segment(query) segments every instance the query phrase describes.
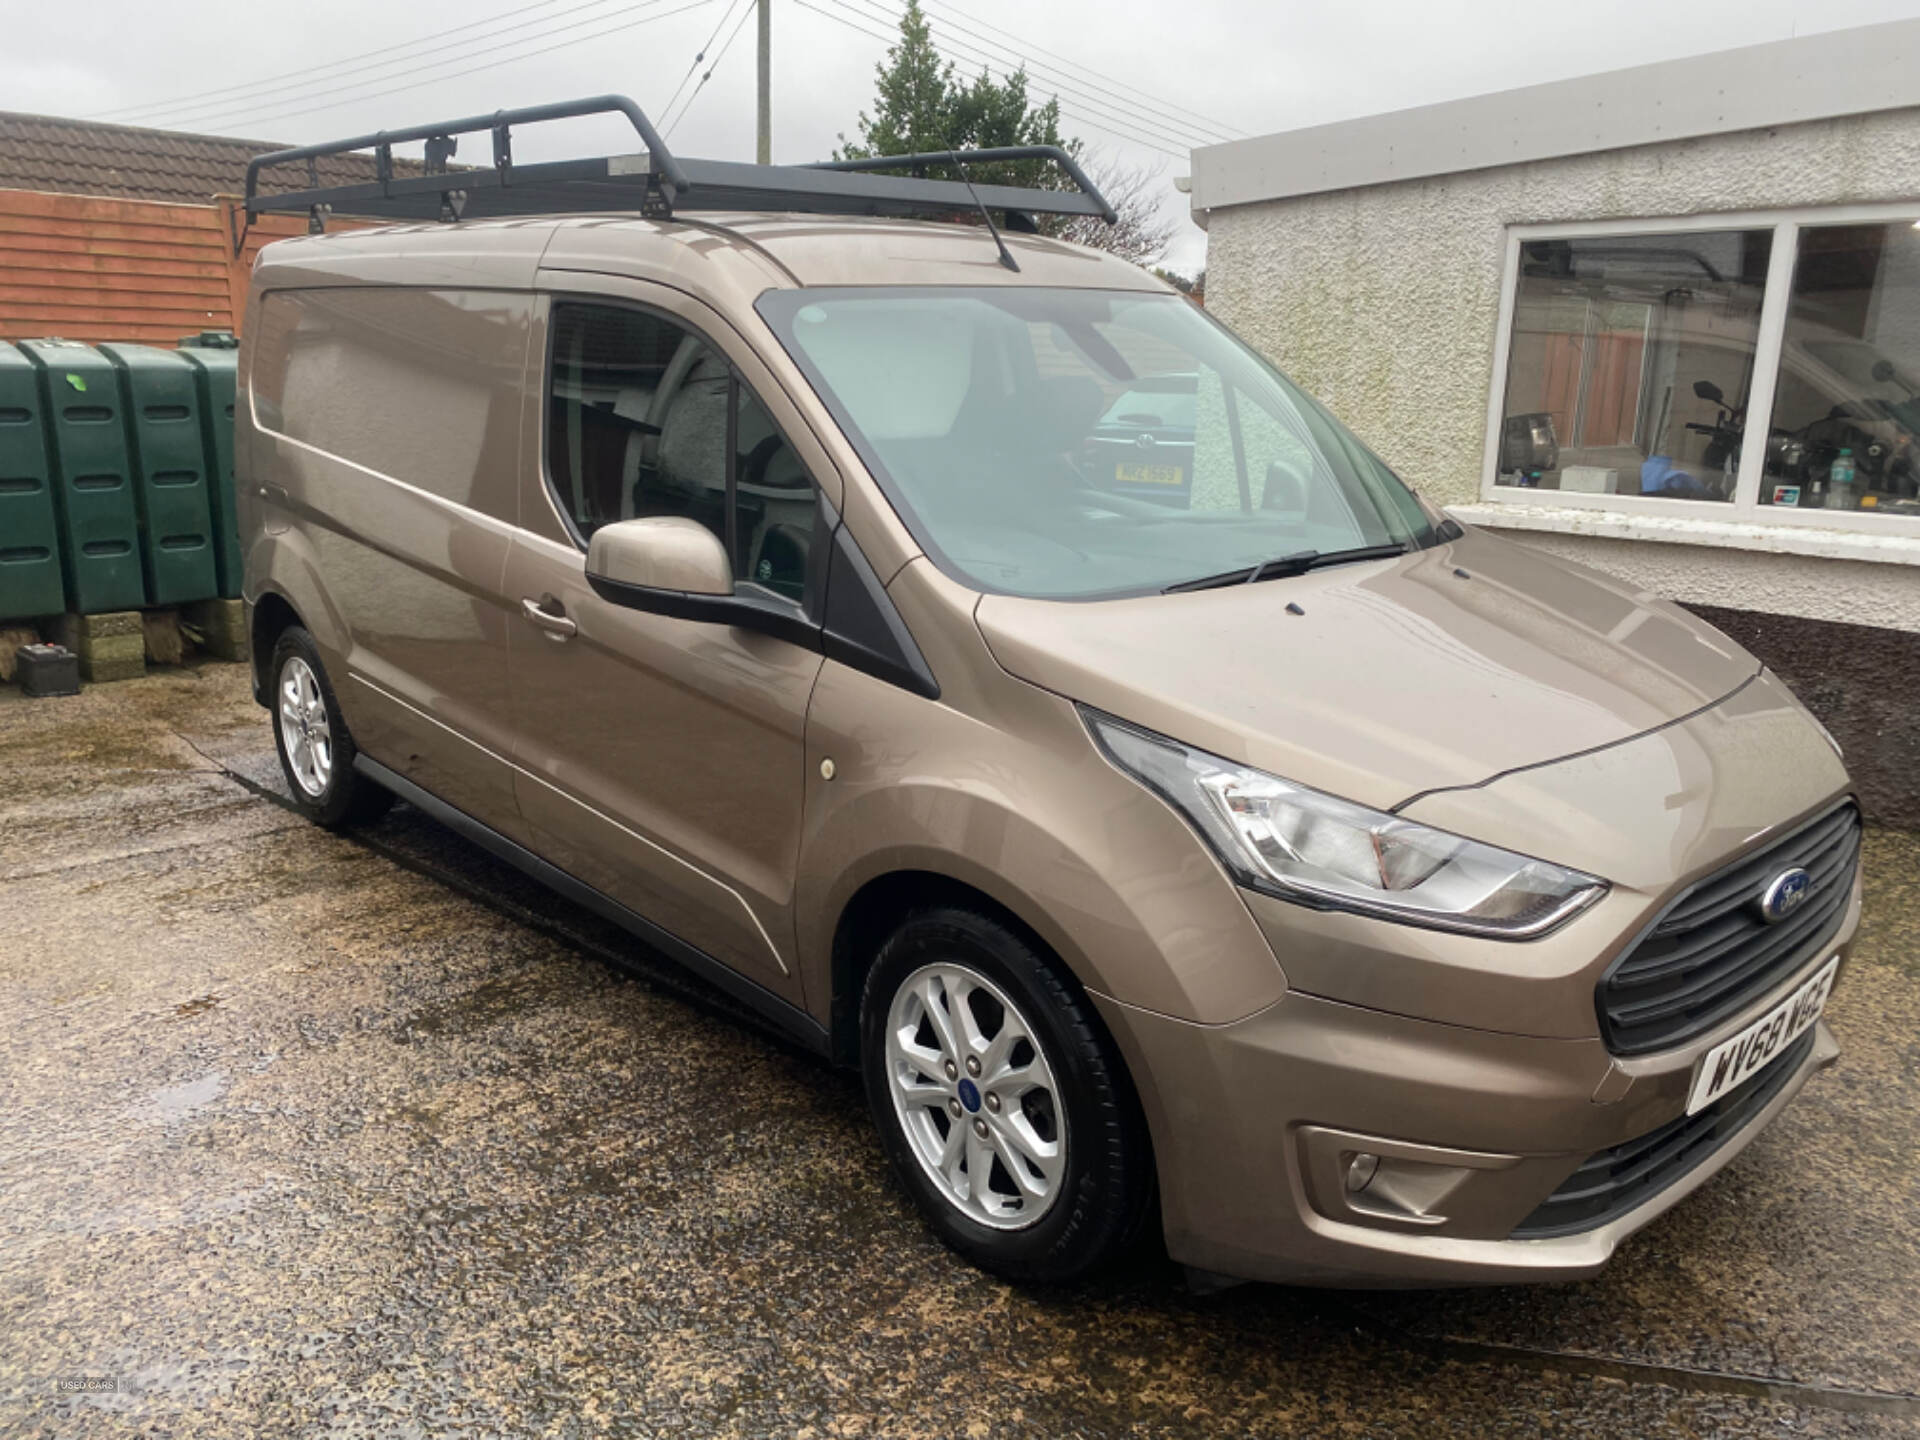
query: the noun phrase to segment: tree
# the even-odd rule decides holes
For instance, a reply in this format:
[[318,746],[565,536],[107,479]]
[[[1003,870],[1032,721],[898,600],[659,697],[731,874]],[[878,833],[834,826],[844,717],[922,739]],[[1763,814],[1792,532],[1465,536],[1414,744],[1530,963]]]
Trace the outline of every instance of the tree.
[[849,142],[843,132],[836,159],[861,159],[950,148],[951,93],[956,87],[952,62],[944,62],[933,46],[929,27],[917,1],[910,0],[900,22],[901,40],[889,50],[886,61],[877,67],[877,91],[873,118],[863,111],[858,116],[859,143]]
[[[1120,215],[1112,227],[1094,217],[1039,217],[1041,231],[1145,263],[1163,254],[1175,227],[1160,214],[1156,194],[1158,172],[1084,155],[1080,140],[1061,136],[1058,97],[1033,105],[1024,66],[998,81],[985,68],[972,82],[961,81],[953,64],[941,58],[918,0],[909,0],[900,22],[900,39],[876,68],[876,93],[872,113],[862,110],[857,119],[858,140],[843,136],[835,158],[850,159],[1020,145],[1055,145],[1078,159]],[[967,166],[966,177],[974,181],[1046,189],[1070,189],[1071,179],[1048,162],[1014,162]],[[937,178],[961,178],[950,166],[928,166],[928,174]]]
[[1184,294],[1196,299],[1204,298],[1206,269],[1203,265],[1194,276],[1190,277],[1159,266],[1150,267],[1153,274]]
[[1164,255],[1175,234],[1175,222],[1160,209],[1161,174],[1158,168],[1130,165],[1108,157],[1096,156],[1082,160],[1083,167],[1116,212],[1117,219],[1111,226],[1098,217],[1064,217],[1055,233],[1071,242],[1107,251],[1146,267]]
[[[848,159],[1024,145],[1056,145],[1078,156],[1079,142],[1060,135],[1057,98],[1037,107],[1029,102],[1027,74],[1018,69],[1000,83],[985,69],[972,82],[961,81],[953,64],[939,56],[918,0],[909,0],[900,22],[901,37],[878,67],[874,113],[859,112],[857,142],[843,135],[834,158]],[[1013,162],[967,166],[966,177],[976,182],[1059,189],[1070,183],[1047,162]],[[926,172],[935,178],[960,179],[952,166],[933,165]]]

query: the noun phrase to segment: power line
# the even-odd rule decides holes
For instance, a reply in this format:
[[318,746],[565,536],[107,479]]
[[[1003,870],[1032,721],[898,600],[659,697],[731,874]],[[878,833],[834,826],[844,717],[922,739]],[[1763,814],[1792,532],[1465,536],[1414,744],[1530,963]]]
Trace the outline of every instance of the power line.
[[[310,114],[344,105],[401,93],[528,59],[618,33],[711,4],[714,0],[693,0],[678,7],[531,50],[521,50],[492,61],[443,74],[425,74],[404,84],[368,93],[344,94],[321,103],[288,110],[276,108],[261,114],[258,103],[236,117],[217,121],[223,124],[242,123],[251,125]],[[503,46],[495,46],[429,64],[428,70],[459,63],[502,49],[514,50],[519,46],[639,9],[650,10],[667,0],[642,0],[607,14],[526,37]],[[347,81],[346,88],[357,91],[379,80]],[[287,98],[313,98],[285,96],[259,103],[272,106]]]
[[754,11],[756,0],[748,0],[739,18],[713,62],[703,74],[681,108],[679,114],[673,117],[662,133],[663,140],[670,136],[673,129],[689,110],[699,94],[718,67],[748,18]]
[[[948,33],[943,39],[947,49],[991,63],[1025,70],[1045,88],[1052,88],[1084,105],[1094,107],[1153,134],[1157,139],[1170,141],[1186,150],[1212,142],[1214,136],[1172,116],[1146,101],[1130,101],[1126,110],[1102,93],[1089,93],[1087,82],[1054,67],[1029,59],[1024,53],[982,36],[940,15],[927,15],[929,30],[936,40],[942,40],[942,30],[956,30],[973,37],[973,41],[958,40]],[[891,26],[897,26],[903,14],[876,0],[860,0],[884,16]],[[1100,84],[1126,87],[1126,82],[1101,77]],[[1017,36],[1012,38],[1020,45],[1028,44]],[[848,8],[843,0],[828,0]]]
[[[951,0],[922,0],[922,4],[956,12],[974,24],[997,34],[1034,53],[1047,56],[1068,69],[1080,71],[1086,76],[1106,84],[1125,88],[1127,83],[1060,54],[1050,51],[962,9]],[[1182,116],[1228,138],[1245,138],[1245,133],[1192,110],[1167,101],[1157,109],[1172,116]]]
[[[395,74],[376,74],[410,66],[432,70],[501,51],[612,18],[635,8],[630,4],[608,13],[603,8],[616,0],[587,0],[559,12],[452,43],[450,53],[429,57],[404,55],[378,62],[346,75],[310,78],[271,93],[212,102],[165,113],[168,124],[231,124],[229,117],[240,116],[259,109],[277,107],[289,101],[309,99],[338,87],[354,88],[397,78]],[[534,26],[536,33],[478,49],[464,47]],[[550,22],[590,9],[604,12],[568,25],[550,26]]]
[[663,118],[670,113],[690,80],[732,14],[735,0],[730,0],[712,33],[697,51],[680,83],[661,111]]
[[[1064,68],[1029,58],[1031,53],[1041,53],[1015,37],[1011,45],[1003,41],[996,41],[945,16],[929,15],[930,27],[939,26],[969,36],[978,45],[988,47],[1017,61],[1020,67],[1039,77],[1055,76],[1052,82],[1083,88],[1095,87],[1095,93],[1104,93],[1111,87],[1128,90],[1124,82],[1084,78]],[[1140,113],[1142,120],[1169,131],[1198,136],[1205,143],[1232,138],[1229,132],[1208,122],[1191,120],[1133,94],[1125,95],[1126,104]]]
[[[1049,74],[1050,67],[1030,67],[1024,58],[996,45],[990,51],[977,44],[942,35],[936,27],[944,22],[929,20],[930,34],[937,40],[943,40],[947,48],[988,66],[999,64],[1009,75],[1014,70],[1026,71],[1043,89],[1052,89],[1072,102],[1142,131],[1147,136],[1181,147],[1180,156],[1207,141],[1184,130],[1145,116],[1135,115],[1103,97],[1091,94],[1077,82],[1064,82],[1061,77]],[[877,0],[858,0],[897,22],[899,15]],[[827,0],[851,11],[849,0]],[[1145,136],[1131,136],[1145,144]]]
[[[1185,153],[1066,110],[1062,114],[1096,130],[1143,146],[1176,159],[1185,159]],[[836,12],[827,10],[806,0],[792,0],[795,5],[810,10],[871,39],[890,45],[898,44],[898,35],[878,34]]]
[[[1186,159],[1188,150],[1183,141],[1129,130],[1097,109],[1091,112],[1076,108],[1078,99],[1070,95],[1068,104],[1062,104],[1057,93],[1051,99],[1059,106],[1061,118],[1120,140],[1124,140],[1173,159]],[[1003,83],[1009,79],[1012,71],[995,71],[991,59],[973,52],[972,56],[948,39],[944,44],[935,45],[935,54],[948,61],[956,51],[969,63],[977,60],[988,73]],[[877,36],[892,44],[897,41],[897,36]],[[873,33],[854,25],[865,36]],[[829,19],[839,19],[839,15],[821,11],[828,14]],[[828,4],[837,4],[837,0],[828,0]],[[804,0],[795,0],[796,5]]]
[[[1182,157],[1197,143],[1190,135],[1172,132],[1168,127],[1124,111],[1105,100],[1091,95],[1075,86],[1061,84],[1055,76],[1027,72],[1038,88],[1054,90],[1055,101],[1078,106],[1083,113],[1091,110],[1093,119],[1114,122],[1105,127],[1130,139]],[[944,33],[929,22],[929,35],[948,57],[956,55],[968,65],[979,63],[992,73],[997,65],[1005,77],[1028,68],[1022,59],[988,51],[979,46]],[[876,0],[858,0],[896,22],[898,15]],[[848,0],[826,0],[830,4],[853,13],[853,4]]]
[[891,36],[876,33],[850,20],[845,19],[805,0],[794,0],[795,4],[835,21],[868,37],[889,45],[900,43],[898,34]]
[[[203,109],[195,113],[194,124],[212,124],[259,123],[260,117],[257,112],[268,109],[279,113],[308,113],[304,112],[285,112],[282,108],[287,101],[300,101],[315,98],[314,91],[325,92],[331,87],[355,90],[397,77],[392,75],[370,76],[363,80],[350,76],[298,85],[279,95],[239,101],[216,106],[211,114]],[[485,55],[514,50],[530,43],[593,25],[620,15],[654,8],[666,0],[638,0],[638,3],[628,3],[613,11],[606,12],[567,24],[541,30],[534,34],[435,60],[427,61],[420,73],[431,72],[453,64],[459,64]],[[587,3],[559,13],[563,15],[583,9],[597,8],[610,0],[587,0]],[[407,61],[397,60],[384,62],[370,68],[374,70],[387,69]],[[600,34],[615,33],[609,30],[581,37],[582,41]],[[561,18],[557,14],[544,19]],[[333,103],[347,103],[344,99]],[[453,78],[447,75],[436,78]],[[546,51],[532,51],[536,54]]]
[[467,69],[367,94],[351,96],[289,111],[255,117],[246,123],[262,123],[305,115],[346,105],[403,93],[549,53],[702,8],[716,0],[690,0],[690,2],[673,9],[535,50],[474,66]]
[[[1057,89],[1056,102],[1065,96],[1060,113],[1084,125],[1175,159],[1185,160],[1195,143],[1188,137],[1159,133],[1130,116],[1116,116],[1115,108],[1102,102],[1044,80],[1046,87]],[[1000,67],[999,79],[1004,80],[1012,73],[1005,60],[982,51],[972,45],[948,38],[935,46],[937,51],[956,52],[968,63],[980,63],[993,76],[996,64]],[[884,37],[802,0],[793,0],[873,38],[896,44],[899,36]],[[866,19],[875,18],[854,10],[842,0],[825,0],[830,4]]]
[[317,66],[308,66],[255,80],[175,97],[167,100],[146,102],[109,110],[90,118],[101,119],[153,111],[169,112],[214,97],[267,88],[281,81],[308,77],[347,66],[359,61],[403,50],[409,50],[463,31],[477,28],[535,10],[548,8],[560,0],[538,0],[533,4],[525,5],[479,20],[424,35],[413,40],[380,47]]

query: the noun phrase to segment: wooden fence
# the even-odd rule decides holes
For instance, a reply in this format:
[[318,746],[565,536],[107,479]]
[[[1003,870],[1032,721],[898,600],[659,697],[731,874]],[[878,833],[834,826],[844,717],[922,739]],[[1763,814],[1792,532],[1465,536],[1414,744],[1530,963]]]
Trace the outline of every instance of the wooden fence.
[[268,215],[255,222],[234,253],[244,218],[231,198],[199,206],[0,189],[0,339],[56,337],[89,342],[116,340],[171,346],[181,337],[205,330],[240,330],[252,261],[262,245],[307,229],[301,216]]

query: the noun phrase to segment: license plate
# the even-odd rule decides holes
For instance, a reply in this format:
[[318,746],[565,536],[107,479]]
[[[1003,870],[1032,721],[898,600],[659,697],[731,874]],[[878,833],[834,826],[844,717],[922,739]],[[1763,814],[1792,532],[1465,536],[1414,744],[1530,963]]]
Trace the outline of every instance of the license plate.
[[1135,464],[1117,464],[1116,469],[1116,481],[1120,483],[1156,485],[1179,487],[1184,481],[1184,472],[1180,467],[1158,466]]
[[1819,1019],[1829,994],[1840,961],[1837,955],[1760,1019],[1707,1053],[1699,1063],[1686,1111],[1690,1116],[1724,1096],[1760,1070]]

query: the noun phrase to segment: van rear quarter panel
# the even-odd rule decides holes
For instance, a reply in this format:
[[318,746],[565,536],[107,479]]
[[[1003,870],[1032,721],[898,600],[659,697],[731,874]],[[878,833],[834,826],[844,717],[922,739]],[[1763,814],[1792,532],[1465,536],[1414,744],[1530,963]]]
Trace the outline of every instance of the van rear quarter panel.
[[534,308],[531,292],[331,285],[267,290],[260,306],[249,375],[251,488],[266,487],[253,588],[281,588],[323,645],[337,696],[357,741],[369,754],[493,827],[517,836],[520,829],[506,757],[511,752],[502,576],[518,504],[523,383]]

